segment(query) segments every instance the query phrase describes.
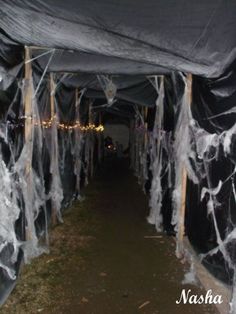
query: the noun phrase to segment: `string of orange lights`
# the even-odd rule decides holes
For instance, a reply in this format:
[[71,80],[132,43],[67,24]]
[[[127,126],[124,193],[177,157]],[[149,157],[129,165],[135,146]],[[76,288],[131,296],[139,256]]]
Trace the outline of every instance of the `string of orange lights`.
[[[88,131],[103,132],[104,131],[104,127],[102,124],[96,125],[92,123],[90,123],[87,125],[81,125],[79,121],[77,121],[73,124],[68,124],[57,122],[56,122],[59,129],[62,130],[69,130],[80,129],[80,130],[85,132]],[[51,128],[54,122],[54,118],[49,119],[51,120],[46,120],[39,122],[41,123],[35,122],[36,127],[37,126],[40,125],[44,128],[47,129]],[[27,117],[25,116],[20,119],[31,119],[32,121],[32,117]]]

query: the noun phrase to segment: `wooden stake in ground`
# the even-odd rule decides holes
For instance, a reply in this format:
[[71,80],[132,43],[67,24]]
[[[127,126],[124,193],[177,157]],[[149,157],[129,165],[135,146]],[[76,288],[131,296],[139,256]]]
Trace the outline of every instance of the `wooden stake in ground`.
[[[185,166],[184,165],[182,171],[181,198],[181,206],[179,214],[179,228],[177,237],[177,247],[178,245],[177,253],[177,257],[179,258],[183,257],[184,251],[183,243],[185,232],[185,222],[186,202],[187,182],[187,172]],[[188,103],[191,107],[192,99],[192,75],[188,73],[187,80],[188,99]]]
[[[50,73],[50,109],[52,126],[54,125],[55,121],[55,101],[54,97],[55,91],[55,85],[53,75],[53,73]],[[51,213],[52,225],[55,225],[57,222],[57,212],[55,204],[52,198],[51,203]],[[55,158],[56,158],[54,149],[53,148],[51,158],[52,162],[55,162]],[[53,144],[52,147],[54,147]],[[51,133],[52,135],[52,130]]]

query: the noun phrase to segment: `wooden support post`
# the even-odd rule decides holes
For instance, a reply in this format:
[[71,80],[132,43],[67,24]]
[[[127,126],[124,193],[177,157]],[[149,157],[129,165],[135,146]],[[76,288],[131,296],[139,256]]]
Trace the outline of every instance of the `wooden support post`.
[[184,166],[182,170],[181,195],[181,205],[179,213],[179,222],[177,238],[177,249],[176,254],[178,258],[182,258],[184,253],[183,241],[185,233],[185,217],[186,199],[187,179],[187,174],[186,169]]
[[52,123],[54,121],[55,117],[55,102],[54,97],[55,85],[53,77],[53,73],[50,73],[50,111]]
[[[144,147],[146,154],[146,164],[144,165],[147,170],[148,164],[147,156],[148,148],[148,127],[147,116],[148,112],[148,108],[146,105],[144,112],[144,124],[145,128],[144,133],[145,131],[144,138]],[[144,177],[144,179],[143,186],[144,186],[146,181],[146,177]],[[145,172],[146,174],[146,169]]]
[[[31,51],[29,47],[25,47],[25,89],[24,108],[25,122],[24,135],[25,145],[26,145],[33,141],[32,126],[33,128],[32,103],[33,94],[32,83],[32,66],[30,61],[31,57]],[[32,193],[32,166],[31,162],[32,156],[32,147],[30,151],[29,149],[29,154],[31,154],[31,157],[25,166],[25,175],[27,184],[28,194],[31,195]],[[26,221],[25,238],[27,241],[32,239],[32,229],[31,231],[32,226],[29,225],[29,221]],[[28,218],[30,214],[28,211]]]
[[32,134],[31,136],[32,124],[32,100],[33,94],[32,87],[31,82],[32,84],[32,67],[31,62],[28,61],[31,59],[31,53],[30,48],[26,47],[25,48],[25,84],[26,88],[25,97],[24,111],[26,119],[25,120],[25,142],[27,142],[31,140]]
[[[182,169],[181,190],[181,206],[179,214],[179,226],[177,238],[177,257],[179,258],[183,257],[184,251],[184,244],[183,244],[185,232],[185,221],[186,203],[187,183],[187,172],[185,167],[184,165]],[[192,75],[188,73],[187,78],[188,102],[189,106],[191,106],[192,100]]]
[[[90,141],[90,167],[89,171],[90,177],[92,177],[94,172],[94,160],[93,156],[94,152],[94,136],[93,131],[89,131]],[[92,105],[90,102],[89,107],[89,124],[92,124],[93,123],[92,114]]]
[[145,108],[145,123],[147,123],[148,109],[147,105]]
[[[75,105],[76,119],[76,123],[80,123],[79,118],[79,110],[80,110],[78,102],[79,91],[78,88],[76,88],[75,93]],[[76,190],[78,194],[80,191],[80,177],[76,172]],[[75,141],[79,141],[80,139],[78,135],[79,135],[79,131],[77,128],[75,131],[76,136],[75,137]],[[77,160],[78,156],[77,157],[78,152],[77,150],[76,153],[76,169],[77,169],[79,165],[77,164],[81,162],[80,160]],[[75,146],[78,151],[78,148],[79,143],[75,143]]]
[[[50,111],[52,126],[52,128],[55,122],[55,85],[53,75],[53,73],[50,73]],[[57,222],[57,212],[56,207],[52,198],[51,203],[51,217],[52,225],[55,225]],[[52,145],[51,160],[51,162],[55,162],[56,154],[54,145]],[[53,132],[51,130],[51,136],[53,136]],[[52,140],[53,142],[53,139]],[[53,173],[52,174],[53,176]]]
[[[102,157],[102,133],[99,132],[98,135],[98,161],[100,164]],[[98,122],[100,126],[102,123],[102,117],[100,112],[99,115]]]

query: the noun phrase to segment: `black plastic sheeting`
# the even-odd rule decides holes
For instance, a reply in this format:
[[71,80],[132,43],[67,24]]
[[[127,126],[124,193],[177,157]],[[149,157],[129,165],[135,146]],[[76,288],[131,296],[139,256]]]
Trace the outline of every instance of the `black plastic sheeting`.
[[[103,56],[103,55],[88,53],[82,51],[78,52],[70,51],[56,50],[53,56],[52,62],[50,64],[48,69],[52,72],[62,72],[60,71],[71,73],[94,73],[119,75],[120,74],[126,75],[133,74],[131,75],[154,74],[165,74],[170,72],[169,70],[160,66],[155,66],[140,62],[136,62],[131,60],[127,60],[116,57]],[[48,60],[48,56],[46,55],[39,58],[38,61],[41,67],[44,68],[47,64]],[[34,49],[33,53],[34,57],[42,55],[43,51],[41,50]]]
[[[209,80],[197,77],[194,77],[193,84],[193,101],[192,108],[193,116],[198,122],[201,127],[211,133],[220,133],[224,130],[230,129],[235,123],[236,119],[236,113],[219,115],[226,111],[231,110],[235,107],[236,99],[235,76],[235,71],[231,71],[218,79],[213,80]],[[216,246],[216,235],[211,216],[207,216],[207,211],[206,200],[200,201],[201,188],[207,185],[203,180],[199,185],[195,185],[189,181],[188,183],[187,204],[187,218],[186,225],[188,237],[198,252],[205,253]],[[224,239],[226,234],[234,229],[236,225],[236,209],[232,183],[236,184],[236,178],[234,174],[231,179],[224,183],[217,197],[218,204],[216,208],[216,217],[221,237]],[[236,165],[236,156],[235,135],[233,135],[231,146],[231,154],[227,159],[224,155],[222,146],[220,148],[217,160],[207,162],[210,170],[210,179],[213,186],[217,186],[220,179],[223,183],[232,174]],[[232,283],[232,273],[228,268],[221,253],[217,253],[211,257],[207,257],[202,261],[214,275],[227,283]],[[228,249],[233,260],[236,264],[236,246],[231,244]]]
[[[156,92],[149,80],[148,77],[141,75],[108,75],[117,88],[116,99],[129,102],[143,106],[154,106],[157,96]],[[97,75],[82,73],[74,75],[64,75],[60,80],[61,84],[65,85],[67,87],[73,88],[86,89],[84,96],[96,99],[100,98],[104,99],[104,104],[106,101],[106,97],[103,88],[100,83]]]
[[[172,0],[152,0],[148,1],[140,0],[119,0],[111,1],[103,0],[99,1],[93,0],[49,0],[45,1],[39,0],[32,1],[28,0],[0,0],[0,27],[12,41],[25,45],[87,52],[99,56],[121,58],[120,69],[122,65],[122,60],[125,60],[187,72],[209,77],[217,77],[224,73],[235,60],[236,38],[236,22],[235,18],[236,4],[234,0],[182,0],[178,1]],[[62,57],[59,70],[64,71],[64,62]],[[95,65],[93,70],[97,70]]]

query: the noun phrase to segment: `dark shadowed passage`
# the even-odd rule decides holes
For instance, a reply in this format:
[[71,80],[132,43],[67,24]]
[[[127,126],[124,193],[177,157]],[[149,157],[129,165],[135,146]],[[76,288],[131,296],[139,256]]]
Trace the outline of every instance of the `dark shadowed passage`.
[[153,314],[166,314],[179,313],[184,314],[217,313],[214,307],[203,305],[176,305],[176,301],[179,297],[182,289],[192,289],[193,294],[204,294],[200,287],[181,284],[184,274],[184,266],[174,256],[175,247],[174,238],[157,233],[153,226],[148,225],[145,218],[148,214],[148,201],[130,171],[126,161],[120,161],[110,158],[100,170],[95,178],[84,191],[85,199],[81,202],[77,202],[64,213],[64,223],[55,227],[51,233],[51,249],[50,254],[45,254],[38,258],[34,259],[30,265],[24,267],[15,290],[1,310],[1,313],[36,313],[107,314],[119,313],[130,314],[140,313]]

